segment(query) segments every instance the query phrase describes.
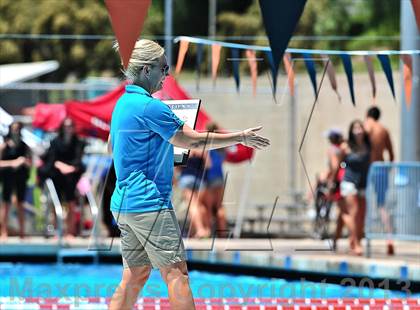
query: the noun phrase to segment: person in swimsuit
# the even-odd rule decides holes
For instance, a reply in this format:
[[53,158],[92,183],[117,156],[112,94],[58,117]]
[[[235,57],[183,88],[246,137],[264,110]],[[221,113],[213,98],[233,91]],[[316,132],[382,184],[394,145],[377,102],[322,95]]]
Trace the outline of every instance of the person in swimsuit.
[[49,149],[43,157],[43,165],[38,168],[38,174],[41,184],[48,178],[51,178],[60,200],[64,202],[66,214],[66,228],[65,237],[70,239],[77,235],[77,231],[76,210],[77,206],[76,187],[79,180],[85,169],[82,160],[85,144],[76,134],[74,124],[70,118],[66,118],[60,126],[58,136],[52,140]]
[[24,226],[25,222],[24,215],[24,204],[26,189],[26,184],[29,177],[29,169],[31,162],[30,148],[22,141],[21,134],[22,124],[19,122],[15,122],[10,125],[8,134],[5,138],[4,143],[0,147],[0,166],[3,186],[2,195],[3,202],[0,212],[1,239],[6,239],[8,236],[8,217],[12,194],[16,191],[17,201],[17,205],[19,228],[19,234],[20,238],[24,238]]
[[350,248],[352,253],[358,255],[362,255],[362,251],[361,240],[363,236],[366,211],[366,204],[365,191],[367,183],[367,177],[370,164],[371,149],[369,137],[363,126],[363,123],[359,120],[355,120],[350,124],[348,138],[347,142],[341,144],[341,156],[342,160],[345,164],[345,171],[342,182],[340,184],[340,189],[341,195],[345,198],[346,206],[346,211],[342,218],[348,227],[350,235]]
[[[223,171],[223,163],[225,156],[225,151],[221,148],[216,150],[210,150],[209,153],[210,163],[205,172],[205,179],[206,187],[204,193],[204,200],[207,213],[205,219],[207,220],[206,225],[211,231],[213,228],[213,224],[215,224],[215,231],[219,237],[227,237],[227,222],[225,212],[223,205],[223,200],[225,185],[225,179]],[[220,132],[220,129],[216,123],[212,122],[206,125],[206,127],[209,132]]]
[[206,184],[204,179],[205,169],[209,165],[208,156],[208,152],[205,152],[197,150],[190,150],[189,157],[186,166],[182,168],[179,177],[178,186],[182,191],[182,197],[184,201],[188,206],[188,215],[191,223],[188,235],[194,238],[205,238],[210,237],[211,233],[209,226],[205,224],[207,215],[206,212],[206,207],[203,201],[203,196]]
[[[372,152],[371,153],[371,162],[383,162],[385,159],[384,154],[387,153],[390,162],[394,162],[394,155],[393,148],[389,131],[379,122],[381,113],[379,108],[375,106],[368,109],[364,125],[371,141]],[[379,210],[382,223],[386,232],[390,235],[392,234],[393,230],[389,213],[386,208],[385,204],[388,187],[389,167],[378,167],[373,171],[372,178],[376,196],[376,205]],[[388,238],[387,243],[387,255],[394,255],[394,246],[392,240]]]

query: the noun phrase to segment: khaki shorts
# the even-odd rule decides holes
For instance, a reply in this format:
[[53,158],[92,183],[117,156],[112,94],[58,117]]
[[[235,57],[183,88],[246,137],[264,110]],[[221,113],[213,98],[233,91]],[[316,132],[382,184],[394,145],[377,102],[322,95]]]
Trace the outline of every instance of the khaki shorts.
[[160,211],[141,213],[122,213],[112,212],[115,219],[121,232],[121,249],[124,268],[139,266],[151,265],[154,268],[159,268],[171,265],[178,262],[186,261],[185,250],[175,212],[171,209],[165,209]]

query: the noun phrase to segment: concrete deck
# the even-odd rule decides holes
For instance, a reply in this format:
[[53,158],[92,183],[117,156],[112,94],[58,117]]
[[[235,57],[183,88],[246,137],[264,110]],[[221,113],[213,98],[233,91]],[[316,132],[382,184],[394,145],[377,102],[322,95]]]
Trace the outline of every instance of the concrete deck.
[[[330,272],[342,275],[352,275],[420,281],[420,242],[395,242],[396,255],[387,257],[385,241],[378,240],[372,241],[372,254],[370,258],[352,256],[348,254],[347,241],[343,239],[338,244],[338,252],[332,252],[329,240],[295,239],[207,239],[203,240],[191,239],[186,239],[187,256],[190,261],[244,265],[316,272]],[[95,246],[92,239],[76,238],[68,242],[64,242],[63,247],[58,247],[58,239],[47,239],[40,237],[34,237],[21,240],[15,237],[10,237],[7,241],[3,241],[0,245],[0,257],[1,261],[16,260],[16,257],[55,256],[60,255],[70,257],[93,256],[118,258],[120,254],[118,237],[114,239],[106,238],[100,240],[100,244]]]

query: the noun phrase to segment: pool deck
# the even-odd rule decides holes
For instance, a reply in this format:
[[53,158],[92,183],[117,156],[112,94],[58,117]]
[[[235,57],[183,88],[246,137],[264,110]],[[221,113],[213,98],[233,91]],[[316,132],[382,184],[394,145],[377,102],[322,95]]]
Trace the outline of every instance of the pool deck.
[[[187,257],[189,261],[206,263],[269,268],[277,268],[282,270],[303,271],[323,273],[327,272],[342,275],[354,275],[385,279],[408,280],[420,283],[420,242],[395,241],[395,256],[386,256],[386,242],[381,240],[375,240],[371,242],[372,253],[370,258],[353,256],[347,253],[347,240],[339,240],[337,253],[331,250],[331,244],[330,240],[296,239],[222,239],[216,238],[203,240],[191,239],[184,240],[187,251]],[[22,240],[16,237],[11,237],[0,244],[0,258],[3,262],[19,260],[16,257],[26,257],[33,258],[41,256],[60,257],[99,257],[99,260],[110,258],[116,260],[120,257],[119,238],[109,238],[101,239],[98,246],[94,246],[93,239],[85,238],[76,238],[64,243],[63,247],[58,247],[58,239],[46,239],[42,237],[33,237]]]

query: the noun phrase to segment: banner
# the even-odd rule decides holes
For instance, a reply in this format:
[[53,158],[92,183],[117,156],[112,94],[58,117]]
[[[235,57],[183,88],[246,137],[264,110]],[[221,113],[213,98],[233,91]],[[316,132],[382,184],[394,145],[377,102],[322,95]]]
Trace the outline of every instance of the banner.
[[405,100],[407,108],[409,109],[411,104],[412,88],[412,77],[413,65],[412,56],[410,55],[401,55],[401,58],[403,62],[403,74],[404,84]]
[[135,43],[139,37],[151,2],[151,0],[105,0],[105,4],[107,8],[113,30],[119,45],[119,51],[124,68],[127,68]]
[[[273,76],[277,77],[279,65],[289,41],[294,31],[306,4],[306,0],[296,0],[284,2],[285,1],[273,0],[259,0],[260,7],[262,15],[263,22],[273,55]],[[274,94],[276,89],[276,84],[277,78],[273,78],[273,88]]]
[[175,72],[177,75],[181,72],[183,64],[186,54],[188,50],[189,42],[184,40],[180,42],[180,44],[178,53],[178,57]]
[[335,92],[337,95],[339,101],[341,102],[341,96],[339,92],[338,91],[338,87],[337,83],[335,70],[333,64],[329,58],[328,56],[324,56],[325,65],[327,66],[326,71],[332,88]]
[[214,44],[210,47],[212,47],[212,75],[213,85],[214,87],[217,75],[218,68],[220,60],[221,46],[217,44]]
[[232,49],[231,51],[232,59],[231,57],[232,62],[232,66],[233,74],[235,81],[237,90],[239,93],[240,85],[239,66],[240,57],[239,50],[237,49]]
[[277,76],[277,71],[275,68],[275,66],[273,56],[271,51],[266,51],[265,54],[267,58],[269,65],[272,77],[272,87],[273,95],[274,97],[276,92]]
[[256,94],[257,80],[258,72],[258,68],[256,58],[256,52],[252,50],[246,50],[246,55],[250,69],[250,73],[252,84],[253,95],[255,98]]
[[314,62],[312,58],[309,54],[304,53],[303,56],[305,64],[306,67],[314,90],[315,96],[316,98],[317,96],[317,90],[316,71]]
[[288,82],[290,94],[292,96],[294,96],[294,81],[295,77],[293,67],[290,53],[285,53],[283,57],[283,61],[286,73],[288,78]]
[[376,101],[376,83],[373,65],[372,60],[370,55],[366,55],[365,54],[364,59],[368,72],[372,88],[373,103],[377,102]]
[[411,2],[413,9],[416,20],[416,22],[420,33],[420,0],[411,0]]
[[[315,66],[310,56],[316,54],[321,55],[325,60],[333,56],[341,57],[349,85],[350,94],[353,105],[355,105],[355,97],[351,56],[363,56],[367,69],[372,87],[373,102],[375,102],[377,89],[372,61],[372,56],[378,56],[385,73],[395,99],[394,85],[392,75],[392,70],[389,58],[390,55],[400,55],[404,61],[403,55],[410,55],[410,59],[415,55],[420,55],[420,50],[405,50],[401,51],[395,50],[370,51],[362,50],[347,51],[335,50],[322,50],[300,49],[288,48],[283,59],[285,70],[288,75],[288,81],[290,90],[294,88],[293,84],[294,76],[292,65],[292,58],[289,54],[296,54],[303,55],[308,72],[310,75],[312,85],[316,94],[316,77]],[[174,42],[187,41],[191,43],[207,45],[216,45],[226,48],[250,51],[261,51],[266,55],[273,80],[273,95],[275,95],[276,90],[277,72],[273,55],[269,46],[262,46],[232,43],[205,39],[192,37],[181,36],[174,39]],[[341,97],[337,85],[333,63],[326,68],[329,77],[331,86],[341,101]],[[409,65],[405,68],[406,84],[406,88],[411,86],[411,80],[412,70]],[[291,91],[292,96],[294,91]]]
[[348,81],[351,98],[353,105],[355,105],[354,85],[353,84],[353,75],[351,57],[347,54],[342,54],[340,56],[342,60],[344,68],[347,78]]
[[392,70],[389,58],[389,56],[387,55],[378,54],[377,56],[380,61],[382,68],[386,76],[388,82],[390,86],[392,94],[395,101],[395,94],[393,78],[392,74]]

